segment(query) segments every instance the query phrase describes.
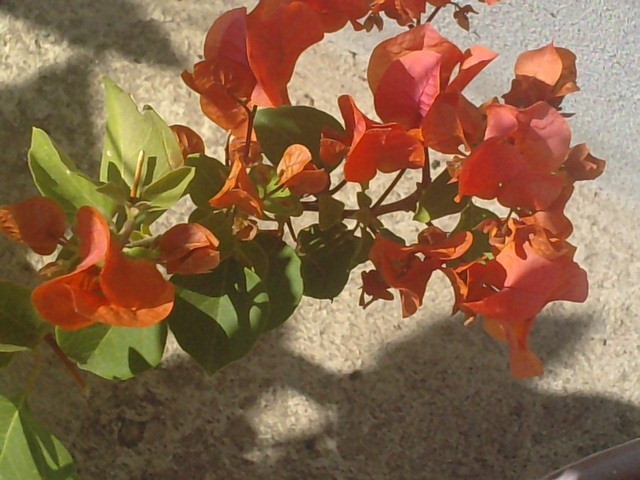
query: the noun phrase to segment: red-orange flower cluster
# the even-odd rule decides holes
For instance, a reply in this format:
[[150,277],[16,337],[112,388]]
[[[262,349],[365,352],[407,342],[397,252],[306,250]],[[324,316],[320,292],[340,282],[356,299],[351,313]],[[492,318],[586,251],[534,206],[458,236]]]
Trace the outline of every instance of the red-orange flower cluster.
[[129,258],[122,252],[122,246],[112,237],[108,223],[94,207],[81,207],[77,214],[76,234],[79,240],[79,253],[81,261],[74,271],[46,282],[35,288],[32,294],[33,304],[44,319],[66,330],[77,330],[95,323],[127,327],[144,327],[159,323],[170,314],[174,303],[174,286],[161,275],[154,263],[147,260]]

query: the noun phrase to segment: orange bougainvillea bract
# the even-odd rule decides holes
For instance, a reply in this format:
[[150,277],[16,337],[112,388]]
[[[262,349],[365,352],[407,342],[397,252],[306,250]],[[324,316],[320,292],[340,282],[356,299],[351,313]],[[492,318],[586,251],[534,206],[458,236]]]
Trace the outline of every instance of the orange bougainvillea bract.
[[53,200],[43,197],[32,197],[21,202],[11,205],[0,207],[0,232],[14,241],[25,244],[35,252],[41,255],[48,255],[54,252],[64,237],[66,229],[66,217],[62,208]]
[[83,207],[78,211],[76,229],[79,241],[79,253],[81,261],[73,272],[53,279],[35,288],[32,294],[33,304],[44,319],[66,330],[77,330],[95,323],[126,327],[144,327],[159,323],[171,313],[174,301],[174,286],[161,275],[153,263],[146,260],[129,258],[122,251],[122,247],[112,236],[107,222],[97,210],[91,207]]

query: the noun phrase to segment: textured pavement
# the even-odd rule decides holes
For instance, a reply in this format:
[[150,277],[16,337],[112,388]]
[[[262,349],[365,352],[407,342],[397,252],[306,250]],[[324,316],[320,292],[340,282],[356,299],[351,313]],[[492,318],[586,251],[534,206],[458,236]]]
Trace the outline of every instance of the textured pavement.
[[[541,314],[531,340],[547,368],[544,378],[517,382],[510,377],[505,349],[487,337],[480,328],[463,328],[461,318],[449,316],[452,296],[443,277],[433,277],[423,307],[413,318],[402,320],[398,302],[377,303],[364,312],[357,307],[359,276],[354,273],[347,291],[333,303],[307,299],[285,327],[263,338],[249,356],[211,378],[173,348],[161,368],[126,383],[111,383],[90,377],[91,394],[86,400],[54,358],[47,357],[33,408],[74,454],[83,479],[147,480],[214,479],[533,479],[588,454],[640,436],[640,330],[638,320],[640,258],[635,247],[640,233],[637,158],[639,83],[636,2],[587,2],[589,7],[575,7],[576,2],[507,1],[490,11],[482,7],[469,35],[454,28],[450,18],[441,18],[436,25],[462,46],[480,43],[504,55],[469,87],[477,99],[506,92],[517,52],[555,42],[578,52],[580,93],[568,101],[575,142],[588,141],[594,154],[609,161],[604,177],[589,185],[579,184],[569,209],[576,230],[571,240],[578,246],[577,260],[589,272],[591,291],[587,303],[553,305]],[[108,75],[142,104],[149,103],[170,123],[185,123],[202,133],[211,154],[219,151],[223,134],[201,115],[196,97],[182,84],[178,74],[199,59],[205,31],[219,14],[241,2],[181,0],[0,0],[0,158],[2,162],[0,203],[11,203],[33,192],[25,160],[32,124],[45,129],[86,172],[97,172],[103,122],[101,76]],[[370,111],[371,101],[365,78],[367,48],[383,38],[345,32],[304,54],[290,88],[293,103],[314,105],[337,115],[336,95],[347,92]],[[0,238],[0,278],[31,282],[30,265],[9,243]],[[32,365],[26,358],[0,377],[4,390],[19,386]]]

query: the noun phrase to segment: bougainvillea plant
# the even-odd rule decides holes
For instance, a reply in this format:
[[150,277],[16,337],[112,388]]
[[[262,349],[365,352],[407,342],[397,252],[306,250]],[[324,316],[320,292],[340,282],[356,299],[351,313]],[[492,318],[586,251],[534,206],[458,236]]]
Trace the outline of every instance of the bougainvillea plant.
[[[150,106],[139,110],[129,94],[105,79],[107,125],[99,179],[87,178],[42,130],[34,129],[27,161],[40,195],[0,209],[0,232],[49,259],[39,271],[40,283],[33,290],[7,282],[0,282],[0,361],[6,366],[22,349],[37,352],[41,342],[50,346],[81,385],[85,385],[78,368],[108,379],[125,380],[160,363],[169,328],[182,348],[210,374],[247,354],[260,335],[283,324],[305,296],[331,300],[343,291],[353,270],[358,268],[361,280],[360,306],[399,298],[402,317],[414,315],[420,308],[431,275],[438,271],[447,275],[454,293],[453,312],[461,312],[468,323],[481,319],[488,334],[508,343],[511,371],[517,379],[542,375],[542,364],[527,344],[537,314],[551,301],[584,302],[588,288],[586,273],[574,260],[575,247],[568,241],[573,226],[563,211],[578,181],[594,179],[603,172],[604,162],[591,155],[586,145],[571,145],[571,129],[561,106],[565,96],[577,91],[575,55],[552,44],[520,55],[510,91],[476,106],[465,95],[465,89],[497,55],[481,45],[463,50],[439,34],[431,22],[441,10],[450,11],[461,27],[468,29],[473,6],[442,0],[261,0],[251,12],[239,7],[217,18],[206,35],[203,60],[181,75],[187,86],[199,94],[203,113],[228,133],[222,159],[211,158],[201,137],[186,125],[168,126]],[[347,94],[337,97],[341,120],[310,106],[291,106],[288,90],[298,56],[325,36],[349,25],[356,30],[383,29],[383,15],[408,29],[380,43],[371,53],[367,77],[378,119],[368,118]],[[12,478],[39,478],[43,472],[56,472],[56,478],[76,478],[74,463],[60,442],[36,424],[28,409],[29,386],[18,396],[0,397],[0,470]],[[384,218],[393,212],[409,212],[408,219],[422,226],[418,236],[407,243]],[[166,228],[156,221],[186,196],[194,208],[187,221]],[[417,185],[401,200],[386,200],[408,170],[416,170]],[[436,171],[431,168],[433,155],[446,157],[446,168]],[[372,181],[388,183],[376,195]]]

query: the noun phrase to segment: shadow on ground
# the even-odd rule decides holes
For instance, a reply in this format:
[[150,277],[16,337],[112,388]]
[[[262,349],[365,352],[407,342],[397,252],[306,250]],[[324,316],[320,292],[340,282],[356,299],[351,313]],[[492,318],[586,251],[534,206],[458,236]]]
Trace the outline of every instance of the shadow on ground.
[[[178,68],[183,64],[162,24],[149,18],[134,1],[114,0],[99,2],[92,0],[47,0],[45,8],[41,0],[0,0],[0,12],[14,19],[28,22],[35,28],[34,39],[22,39],[23,32],[13,21],[2,32],[6,45],[19,44],[28,49],[19,63],[11,62],[16,74],[21,76],[25,70],[34,74],[22,82],[11,82],[11,72],[4,72],[9,81],[0,87],[0,143],[2,147],[3,177],[17,183],[4,187],[0,204],[13,202],[34,191],[26,168],[26,154],[29,147],[32,125],[46,130],[70,157],[82,167],[97,165],[103,137],[96,135],[96,118],[102,118],[103,103],[99,76],[105,73],[101,67],[107,55],[117,55],[133,62]],[[37,63],[43,59],[53,63],[42,65]]]
[[[209,379],[191,362],[181,358],[129,382],[114,384],[93,380],[91,397],[86,404],[58,366],[46,368],[55,375],[44,382],[38,411],[73,451],[84,479],[102,478],[139,480],[262,479],[317,479],[338,478],[361,479],[533,479],[592,452],[640,436],[640,408],[601,396],[572,393],[562,395],[538,390],[535,383],[514,381],[506,371],[504,351],[480,331],[469,331],[450,319],[439,321],[409,341],[389,346],[372,368],[343,375],[333,373],[288,350],[286,328],[269,336],[246,358]],[[537,349],[549,370],[562,369],[587,335],[588,322],[568,318],[540,319],[535,334]],[[332,413],[312,426],[296,425],[284,406],[279,415],[265,414],[287,396],[295,399],[299,413],[301,400]],[[69,425],[78,422],[75,438],[69,438]],[[281,431],[275,437],[265,432],[264,421],[272,431]]]

